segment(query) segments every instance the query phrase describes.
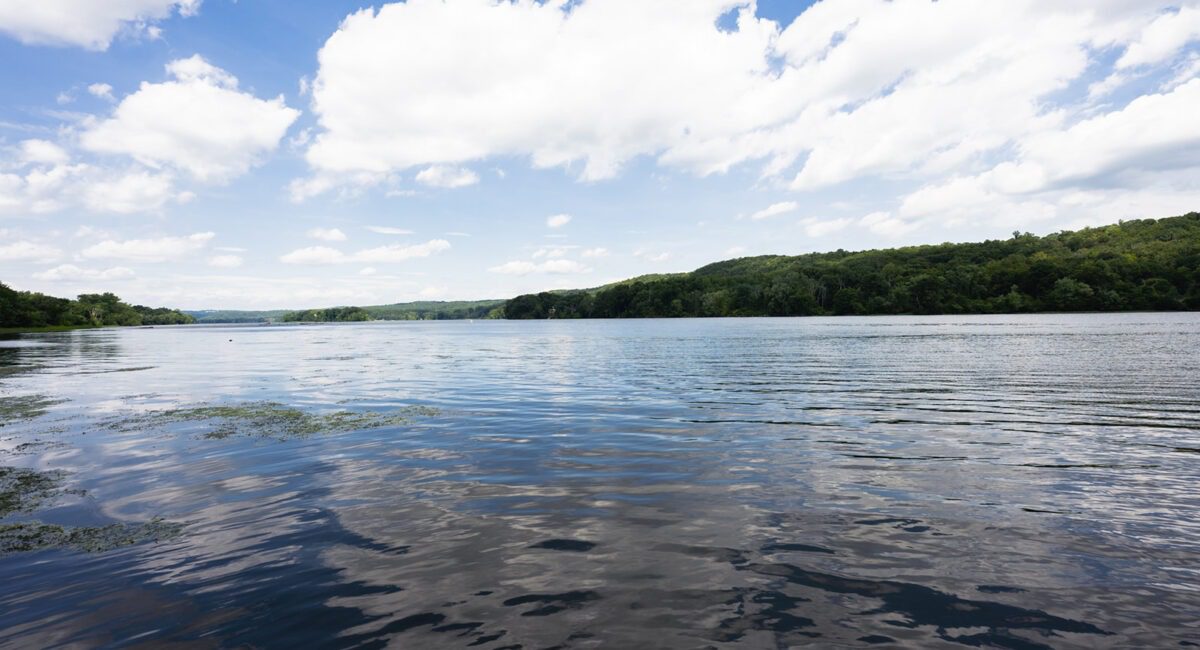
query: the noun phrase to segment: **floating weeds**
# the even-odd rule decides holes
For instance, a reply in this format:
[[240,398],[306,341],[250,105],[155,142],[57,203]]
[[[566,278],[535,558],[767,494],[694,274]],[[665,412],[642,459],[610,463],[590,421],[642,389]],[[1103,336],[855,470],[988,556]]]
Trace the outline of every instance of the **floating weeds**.
[[[179,535],[185,525],[156,518],[144,523],[118,523],[93,527],[66,527],[34,521],[0,524],[0,556],[20,552],[57,548],[71,548],[86,552],[101,552],[139,543],[169,539]],[[41,472],[24,468],[0,467],[0,518],[16,512],[24,513],[33,512],[63,494],[84,495],[85,491],[62,488],[66,473],[59,471]]]
[[208,439],[223,439],[235,436],[261,437],[281,440],[306,437],[323,433],[337,433],[406,425],[415,417],[436,415],[438,411],[430,407],[416,406],[388,412],[363,412],[342,410],[329,413],[311,413],[276,402],[249,402],[235,405],[206,405],[197,407],[150,412],[108,423],[109,429],[125,432],[162,427],[173,423],[196,422],[204,423],[210,428],[202,436]]
[[44,415],[47,409],[52,406],[62,403],[68,400],[51,398],[43,395],[4,396],[0,401],[0,427],[26,420],[30,420]]
[[122,523],[96,527],[66,527],[35,522],[0,524],[0,556],[16,553],[57,548],[71,548],[79,551],[96,553],[141,543],[162,541],[178,537],[185,525],[156,518],[148,522],[128,524]]
[[66,490],[61,487],[65,475],[62,471],[42,472],[28,469],[11,467],[0,467],[0,518],[15,512],[30,512],[63,494],[84,494],[80,491]]
[[[7,452],[12,455],[27,455],[37,453],[44,451],[68,448],[68,445],[59,441],[41,440],[33,440],[33,441],[21,443]],[[43,430],[42,433],[60,433],[66,429],[60,428],[56,428],[48,430]]]

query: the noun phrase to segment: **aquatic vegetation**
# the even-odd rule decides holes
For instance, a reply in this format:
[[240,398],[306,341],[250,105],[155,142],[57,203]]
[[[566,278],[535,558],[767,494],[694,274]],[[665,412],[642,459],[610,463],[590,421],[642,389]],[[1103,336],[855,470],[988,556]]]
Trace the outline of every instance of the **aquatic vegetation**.
[[169,540],[179,536],[186,525],[156,518],[148,522],[140,523],[117,523],[104,526],[88,527],[66,527],[35,522],[0,524],[0,556],[14,553],[59,548],[69,548],[80,551],[94,553],[107,551],[136,544]]
[[33,395],[5,396],[0,402],[0,427],[22,421],[36,418],[44,415],[49,408],[55,405],[63,403],[68,400],[48,397],[44,395]]
[[[45,440],[33,440],[19,444],[7,452],[12,455],[27,455],[49,450],[64,449],[69,446],[61,441]],[[49,432],[54,433],[60,433],[66,429],[61,427],[57,427],[49,430],[42,429],[43,433]]]
[[[101,552],[125,546],[151,541],[160,541],[178,536],[184,528],[183,524],[156,518],[144,523],[116,523],[103,526],[79,527],[67,527],[31,521],[0,524],[0,557],[12,553],[55,548],[71,548],[86,552]],[[0,518],[15,513],[30,513],[42,508],[60,496],[68,494],[85,495],[86,491],[62,488],[67,473],[60,471],[43,472],[24,468],[0,467]]]
[[0,518],[15,512],[32,512],[48,502],[63,494],[82,494],[82,492],[62,489],[62,482],[66,475],[61,471],[43,472],[23,468],[9,467],[0,467]]
[[439,411],[429,407],[417,406],[386,412],[341,410],[325,413],[312,413],[276,402],[261,401],[227,405],[210,405],[151,412],[110,422],[107,428],[124,432],[161,428],[172,424],[194,422],[203,424],[208,428],[201,436],[207,439],[223,439],[236,436],[267,438],[282,440],[307,437],[318,434],[357,431],[410,424],[412,418],[436,415]]

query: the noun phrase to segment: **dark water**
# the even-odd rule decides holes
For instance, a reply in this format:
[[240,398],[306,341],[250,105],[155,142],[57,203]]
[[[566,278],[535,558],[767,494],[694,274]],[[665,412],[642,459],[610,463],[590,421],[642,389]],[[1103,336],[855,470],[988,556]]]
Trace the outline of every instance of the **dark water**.
[[[0,521],[81,527],[182,523],[179,531],[88,550],[62,544],[0,555],[0,646],[375,647],[575,648],[828,647],[1182,647],[1200,641],[1200,314],[1129,315],[572,322],[471,322],[108,330],[29,336],[0,344],[0,395],[9,406],[0,435],[0,465],[59,477],[61,491]],[[318,415],[347,411],[406,418],[293,435],[231,419],[217,436],[211,422],[153,417],[177,408],[266,402]],[[33,394],[67,401],[30,402]]]

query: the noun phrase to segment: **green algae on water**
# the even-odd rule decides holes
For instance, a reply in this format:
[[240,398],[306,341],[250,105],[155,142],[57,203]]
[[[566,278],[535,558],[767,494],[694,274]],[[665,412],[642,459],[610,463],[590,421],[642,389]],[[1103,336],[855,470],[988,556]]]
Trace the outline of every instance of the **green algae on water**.
[[63,494],[84,494],[80,491],[62,489],[62,483],[66,474],[60,471],[42,472],[28,469],[12,467],[0,467],[0,518],[19,511],[25,513],[33,511]]
[[341,433],[410,424],[413,417],[437,415],[436,409],[417,406],[386,412],[341,410],[327,413],[311,413],[276,402],[262,401],[228,405],[205,405],[194,407],[150,412],[110,422],[109,429],[126,432],[157,428],[177,423],[200,423],[208,429],[201,436],[207,439],[223,439],[237,436],[267,438],[281,440],[306,437],[326,433]]
[[156,518],[148,522],[140,523],[121,523],[91,527],[67,527],[36,522],[0,524],[0,556],[16,553],[59,548],[64,548],[93,553],[104,552],[131,545],[169,540],[179,536],[184,528],[183,524]]
[[52,398],[42,395],[3,396],[0,400],[0,427],[19,422],[33,419],[42,416],[52,406],[66,402],[68,400]]

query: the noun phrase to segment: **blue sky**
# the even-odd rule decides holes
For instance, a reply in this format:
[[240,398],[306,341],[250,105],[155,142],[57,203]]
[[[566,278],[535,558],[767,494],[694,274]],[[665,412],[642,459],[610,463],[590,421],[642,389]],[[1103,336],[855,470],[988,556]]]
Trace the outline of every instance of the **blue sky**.
[[637,274],[688,270],[728,257],[972,240],[1181,213],[1200,208],[1200,8],[1196,2],[1133,1],[827,0],[821,3],[639,0],[526,1],[422,0],[391,4],[265,0],[44,0],[0,6],[0,198],[0,282],[57,295],[108,289],[133,301],[189,308],[272,308],[499,297],[552,288],[593,286]]

